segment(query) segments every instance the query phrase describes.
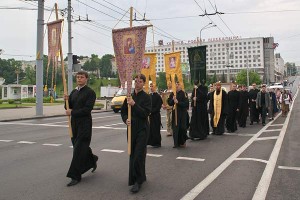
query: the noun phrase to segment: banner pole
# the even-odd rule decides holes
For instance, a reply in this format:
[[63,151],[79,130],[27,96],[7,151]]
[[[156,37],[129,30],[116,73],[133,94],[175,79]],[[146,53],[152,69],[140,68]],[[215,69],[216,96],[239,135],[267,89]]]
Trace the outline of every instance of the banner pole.
[[[61,39],[61,34],[59,34],[59,44],[60,54],[62,69],[63,86],[64,90],[64,95],[68,95],[66,83],[65,73],[64,64],[62,48]],[[74,137],[73,136],[71,126],[71,121],[70,116],[67,116],[68,120],[68,126],[70,138]],[[55,3],[56,20],[58,20],[58,12],[57,3]],[[69,101],[67,100],[65,101],[66,105],[66,108],[69,109]]]

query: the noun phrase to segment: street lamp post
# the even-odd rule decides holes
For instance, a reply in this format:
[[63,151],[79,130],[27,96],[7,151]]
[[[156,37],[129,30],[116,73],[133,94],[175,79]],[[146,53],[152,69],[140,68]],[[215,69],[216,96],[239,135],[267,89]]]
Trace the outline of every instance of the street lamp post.
[[[214,27],[218,26],[216,25],[212,25],[212,22],[210,22],[210,23],[200,29],[200,46],[201,44],[201,34],[202,30]],[[210,25],[211,25],[211,26],[210,27]]]

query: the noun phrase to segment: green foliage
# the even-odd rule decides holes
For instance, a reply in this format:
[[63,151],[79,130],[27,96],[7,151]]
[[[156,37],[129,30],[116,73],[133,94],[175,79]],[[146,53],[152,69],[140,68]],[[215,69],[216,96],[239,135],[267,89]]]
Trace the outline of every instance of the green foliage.
[[11,99],[9,99],[8,102],[10,104],[14,104],[15,100]]
[[113,57],[114,56],[110,54],[106,54],[103,56],[102,57],[100,61],[100,69],[101,77],[112,77],[112,67],[111,60]]
[[[242,70],[237,74],[236,78],[236,82],[240,85],[242,84],[247,85],[247,70],[244,69]],[[251,84],[255,82],[258,85],[262,83],[262,79],[261,81],[259,74],[258,73],[251,70],[250,72],[249,70],[249,84]]]
[[86,71],[94,72],[100,69],[100,58],[97,56],[99,55],[93,54],[92,53],[90,61],[86,61],[82,68]]
[[7,59],[1,59],[0,57],[0,77],[3,77],[5,80],[6,84],[11,84],[16,82],[17,81],[17,77],[16,72],[17,70],[19,73],[19,80],[21,80],[24,78],[25,74],[21,68],[22,64],[21,61],[16,61],[15,59],[11,59],[5,60]]
[[159,72],[158,74],[157,83],[157,87],[159,90],[163,89],[163,90],[167,89],[166,73],[164,72]]
[[0,104],[4,103],[3,102],[2,98],[1,100],[0,98]]
[[32,97],[34,98],[25,98],[21,99],[21,102],[24,103],[36,103],[36,98]]
[[226,83],[226,80],[225,75],[223,70],[223,72],[221,82],[224,83]]

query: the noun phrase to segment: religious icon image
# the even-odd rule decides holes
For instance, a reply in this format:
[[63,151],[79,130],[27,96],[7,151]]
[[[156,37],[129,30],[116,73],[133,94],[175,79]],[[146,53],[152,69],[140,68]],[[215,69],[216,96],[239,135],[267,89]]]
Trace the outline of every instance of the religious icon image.
[[52,41],[51,39],[52,45],[52,46],[56,46],[57,34],[55,33],[57,33],[55,28],[53,28],[52,31],[51,35],[52,37]]
[[150,57],[145,57],[143,60],[142,64],[142,68],[149,69],[150,65]]
[[169,66],[171,69],[176,68],[176,58],[174,57],[170,57],[169,60]]
[[135,54],[135,46],[133,38],[129,37],[125,40],[124,49],[124,54]]

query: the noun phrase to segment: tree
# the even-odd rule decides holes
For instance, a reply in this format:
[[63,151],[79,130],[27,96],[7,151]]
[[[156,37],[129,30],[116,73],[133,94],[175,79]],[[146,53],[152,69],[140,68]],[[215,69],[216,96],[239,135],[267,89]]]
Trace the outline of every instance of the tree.
[[4,78],[6,83],[9,84],[15,83],[17,79],[16,71],[20,72],[19,73],[19,80],[23,79],[25,75],[25,74],[21,68],[22,64],[21,61],[17,61],[14,59],[7,59],[9,60],[1,59],[0,57],[0,77],[2,77]]
[[36,84],[36,73],[35,69],[33,69],[29,66],[28,65],[25,69],[26,78],[28,82],[28,84],[34,84],[32,85]]
[[[247,70],[244,69],[242,70],[237,74],[236,78],[236,82],[240,85],[242,84],[247,85]],[[251,70],[250,72],[249,70],[249,84],[256,83],[258,85],[262,83],[262,81],[258,73]]]
[[227,82],[226,81],[225,75],[223,70],[222,78],[221,82],[223,83]]
[[100,65],[99,65],[100,67],[101,77],[112,77],[113,73],[112,75],[112,67],[111,60],[113,57],[114,56],[110,54],[106,54],[103,56],[102,57],[100,61]]
[[164,72],[159,72],[158,75],[157,83],[157,87],[160,89],[167,89],[167,88],[166,73]]
[[84,63],[83,68],[85,71],[94,72],[98,71],[100,68],[100,58],[97,56],[99,55],[93,54],[92,53],[90,61],[85,62],[85,65]]

